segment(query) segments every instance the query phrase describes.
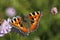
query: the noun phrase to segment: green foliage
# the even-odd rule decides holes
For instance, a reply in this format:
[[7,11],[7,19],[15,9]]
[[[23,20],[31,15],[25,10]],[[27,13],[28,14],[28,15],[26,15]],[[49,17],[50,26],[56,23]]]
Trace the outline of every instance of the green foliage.
[[[35,40],[32,38],[37,37],[39,37],[40,40],[60,40],[60,0],[0,0],[0,15],[2,18],[7,18],[6,14],[5,13],[5,9],[8,7],[14,7],[16,9],[17,13],[17,15],[20,15],[20,13],[24,13],[22,14],[27,13],[35,11],[39,11],[37,10],[42,11],[43,15],[41,19],[38,27],[36,31],[31,33],[29,36],[25,37],[20,34],[15,34],[17,33],[12,32],[8,34],[3,37],[0,38],[0,40]],[[56,15],[52,15],[50,12],[51,7],[52,7],[55,6],[58,8],[58,14]],[[3,16],[1,16],[1,15],[2,15]]]

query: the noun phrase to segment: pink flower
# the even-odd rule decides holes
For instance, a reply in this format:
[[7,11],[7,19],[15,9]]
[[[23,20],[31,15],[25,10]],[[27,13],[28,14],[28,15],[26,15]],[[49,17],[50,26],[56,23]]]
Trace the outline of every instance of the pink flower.
[[0,37],[2,37],[6,34],[10,32],[12,27],[11,26],[9,23],[10,21],[9,17],[8,19],[3,21],[3,22],[0,26]]
[[15,16],[16,14],[16,12],[14,8],[10,7],[6,9],[6,15],[9,17]]
[[52,15],[53,14],[57,14],[58,12],[57,8],[55,7],[54,6],[51,10]]

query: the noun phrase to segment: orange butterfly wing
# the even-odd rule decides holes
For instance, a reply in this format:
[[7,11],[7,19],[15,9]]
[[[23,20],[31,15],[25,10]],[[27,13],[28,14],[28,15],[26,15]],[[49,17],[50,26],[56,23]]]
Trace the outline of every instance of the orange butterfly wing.
[[[33,20],[34,21],[31,25],[29,29],[31,32],[35,30],[37,28],[37,24],[40,17],[41,17],[41,13],[39,12],[35,12],[35,15],[32,16],[30,13],[28,17]],[[32,19],[32,18],[33,18],[34,19]]]
[[28,33],[28,29],[20,24],[23,22],[21,22],[21,18],[17,18],[17,20],[16,21],[12,20],[10,23],[14,26],[20,30],[25,33]]

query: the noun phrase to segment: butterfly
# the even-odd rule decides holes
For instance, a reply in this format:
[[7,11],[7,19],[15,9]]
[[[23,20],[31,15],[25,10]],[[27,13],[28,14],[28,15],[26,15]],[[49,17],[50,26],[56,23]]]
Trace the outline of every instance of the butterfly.
[[38,12],[33,12],[28,14],[27,17],[30,21],[31,23],[30,27],[28,29],[22,22],[22,17],[13,17],[13,18],[10,23],[11,25],[18,29],[22,32],[25,33],[29,33],[34,31],[37,27],[37,25],[41,16],[41,15],[40,11],[36,11]]

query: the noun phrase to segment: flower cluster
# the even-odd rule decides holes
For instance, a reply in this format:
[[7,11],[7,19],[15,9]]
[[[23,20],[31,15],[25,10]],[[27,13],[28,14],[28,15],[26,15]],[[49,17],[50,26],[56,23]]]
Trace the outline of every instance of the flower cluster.
[[10,19],[8,17],[8,19],[3,21],[3,22],[0,26],[0,37],[2,37],[6,34],[10,32],[12,27],[11,26],[9,23]]
[[[0,21],[0,37],[2,37],[6,34],[10,32],[12,27],[11,26],[9,22],[12,20],[9,18],[7,20],[3,20],[2,24]],[[7,8],[6,9],[6,14],[8,17],[12,17],[16,15],[16,12],[14,8],[13,7],[9,7]]]

